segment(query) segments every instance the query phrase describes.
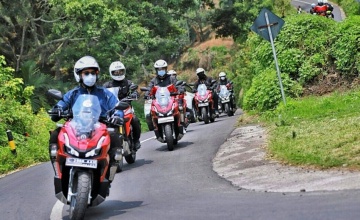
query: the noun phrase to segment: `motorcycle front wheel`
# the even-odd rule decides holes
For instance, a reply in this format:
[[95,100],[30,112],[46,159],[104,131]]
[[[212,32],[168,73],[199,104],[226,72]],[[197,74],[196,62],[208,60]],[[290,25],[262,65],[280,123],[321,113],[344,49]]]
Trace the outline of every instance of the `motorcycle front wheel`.
[[174,141],[172,128],[170,124],[166,124],[164,128],[166,141],[167,145],[169,151],[172,151],[174,148]]
[[126,156],[125,157],[126,162],[129,164],[131,164],[135,162],[136,158],[136,150],[132,149],[135,147],[133,145],[135,144],[132,144],[131,154]]
[[203,107],[202,109],[201,107],[201,110],[202,118],[205,124],[208,124],[209,122],[209,118],[207,113],[207,109]]
[[78,172],[74,177],[73,187],[72,191],[77,194],[71,197],[70,206],[70,212],[69,216],[71,220],[79,220],[83,219],[88,205],[88,197],[90,193],[91,185],[91,175],[87,172]]

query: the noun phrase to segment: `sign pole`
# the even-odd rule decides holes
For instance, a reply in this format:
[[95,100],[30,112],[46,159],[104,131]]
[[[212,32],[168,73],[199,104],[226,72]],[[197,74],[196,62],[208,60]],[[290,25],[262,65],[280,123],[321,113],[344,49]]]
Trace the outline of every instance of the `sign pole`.
[[274,43],[272,36],[272,34],[270,26],[271,26],[269,20],[267,12],[265,12],[265,17],[268,30],[271,44],[274,58],[277,72],[279,82],[281,91],[281,93],[283,100],[283,101],[286,106],[286,101],[283,87],[281,77],[279,68],[276,53]]

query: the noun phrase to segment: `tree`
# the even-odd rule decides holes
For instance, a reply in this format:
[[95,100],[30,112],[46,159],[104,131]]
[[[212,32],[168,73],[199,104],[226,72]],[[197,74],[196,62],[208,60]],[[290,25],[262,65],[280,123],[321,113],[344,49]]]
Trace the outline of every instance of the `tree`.
[[272,0],[264,0],[266,1],[258,0],[234,0],[234,5],[228,4],[227,3],[227,7],[216,9],[211,19],[211,24],[213,29],[215,29],[217,37],[232,37],[240,41],[245,41],[249,32],[249,29],[263,7],[267,7],[270,11],[272,8]]

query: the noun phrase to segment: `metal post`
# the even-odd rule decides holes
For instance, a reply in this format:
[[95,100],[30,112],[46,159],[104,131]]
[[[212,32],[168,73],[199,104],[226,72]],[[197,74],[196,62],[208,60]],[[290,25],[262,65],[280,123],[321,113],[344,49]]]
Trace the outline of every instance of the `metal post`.
[[7,134],[9,145],[11,151],[15,156],[16,154],[16,149],[15,142],[14,142],[11,130],[7,130],[6,132]]
[[266,22],[268,29],[270,40],[272,48],[274,58],[277,72],[278,77],[281,91],[282,96],[284,104],[286,105],[286,101],[283,87],[281,77],[279,68],[277,60],[275,48],[272,36],[272,34],[271,30],[268,16],[267,12],[265,12],[265,16]]

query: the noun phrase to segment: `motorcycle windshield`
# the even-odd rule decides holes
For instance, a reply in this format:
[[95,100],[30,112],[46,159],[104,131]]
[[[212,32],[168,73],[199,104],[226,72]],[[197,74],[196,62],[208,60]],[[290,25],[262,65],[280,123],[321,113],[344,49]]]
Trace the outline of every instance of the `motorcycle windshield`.
[[72,127],[75,132],[75,135],[78,136],[86,135],[87,137],[91,137],[92,132],[93,130],[94,132],[96,123],[98,122],[100,117],[101,111],[100,103],[97,97],[97,96],[87,94],[83,94],[78,97],[75,102],[72,108],[73,118],[70,122],[70,126]]
[[166,88],[168,87],[159,87],[156,92],[155,96],[156,100],[161,107],[167,107],[169,103],[170,99],[170,93],[168,89]]
[[230,92],[229,91],[225,85],[221,85],[220,87],[220,91],[219,95],[220,97],[224,97],[224,98],[228,97]]
[[115,97],[117,97],[118,99],[119,87],[112,87],[110,88],[105,88],[115,95]]
[[198,89],[197,87],[198,95],[202,97],[206,95],[207,90],[207,86],[204,84],[199,84]]

